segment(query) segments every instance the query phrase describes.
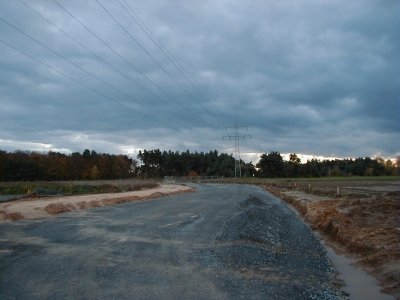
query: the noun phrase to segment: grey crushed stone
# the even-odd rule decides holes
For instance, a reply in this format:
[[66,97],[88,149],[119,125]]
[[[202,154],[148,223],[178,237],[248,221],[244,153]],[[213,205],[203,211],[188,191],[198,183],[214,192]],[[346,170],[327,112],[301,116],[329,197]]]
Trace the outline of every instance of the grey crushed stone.
[[[216,237],[214,246],[208,253],[209,264],[221,270],[222,276],[219,280],[223,281],[230,276],[230,273],[238,273],[238,281],[242,282],[235,287],[235,281],[231,281],[229,287],[230,295],[235,298],[245,298],[247,289],[253,290],[260,299],[270,298],[277,299],[347,299],[347,295],[338,289],[334,270],[331,263],[326,256],[326,251],[315,236],[310,231],[309,227],[302,222],[293,211],[282,205],[277,201],[265,201],[255,195],[251,195],[246,199],[235,205],[236,211],[226,223],[221,231]],[[237,287],[243,286],[243,276],[247,285],[245,289]]]

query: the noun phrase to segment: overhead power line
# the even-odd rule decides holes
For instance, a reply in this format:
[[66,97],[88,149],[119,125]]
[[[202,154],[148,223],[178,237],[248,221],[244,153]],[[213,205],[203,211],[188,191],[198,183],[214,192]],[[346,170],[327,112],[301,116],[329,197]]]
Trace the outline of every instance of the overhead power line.
[[[135,101],[136,103],[136,100],[122,91],[118,89],[92,73],[88,71],[76,63],[67,58],[63,55],[59,53],[42,42],[33,37],[18,27],[14,25],[8,21],[0,17],[0,21],[1,21],[22,34],[28,38],[46,49],[58,57],[72,65],[76,68],[80,70],[84,73],[88,75],[101,83],[109,88],[131,100]],[[153,116],[150,118],[154,120]]]
[[[119,57],[137,72],[141,75],[151,84],[173,101],[177,107],[186,112],[190,114],[204,124],[204,120],[197,115],[185,106],[184,106],[171,95],[156,83],[143,72],[132,63],[124,57],[100,37],[92,30],[76,17],[68,10],[61,4],[60,4],[58,0],[53,0],[60,8],[70,16],[79,24],[110,50]],[[209,124],[206,125],[209,126]]]
[[[97,76],[86,70],[53,49],[41,42],[11,23],[1,17],[0,16],[0,21],[6,24],[10,27],[19,32],[25,36],[39,45],[43,47],[58,57],[64,60],[91,77],[95,79],[104,85],[112,89],[131,100],[137,102],[133,98],[111,85],[106,82]],[[153,116],[137,110],[130,106],[125,104],[124,103],[106,95],[85,84],[71,76],[65,73],[55,69],[51,67],[50,69],[77,83],[82,86],[111,101],[133,110],[137,113],[147,118],[160,124],[160,125],[168,127],[174,130],[177,129],[168,124],[166,125],[161,122],[155,118]],[[20,53],[29,57],[49,68],[49,65],[42,62],[31,55],[27,55],[27,53],[13,46],[12,48]],[[2,40],[3,44],[4,44],[10,47],[10,44]]]
[[241,167],[240,146],[240,142],[241,140],[245,140],[247,138],[251,138],[251,135],[244,135],[240,133],[240,129],[248,129],[248,127],[246,126],[239,126],[239,125],[236,118],[234,125],[232,126],[226,127],[226,130],[231,129],[235,130],[231,133],[233,134],[224,136],[223,139],[235,140],[235,156],[234,154],[235,162],[235,179],[237,176],[241,177]]
[[[179,72],[199,93],[204,99],[208,100],[209,104],[217,111],[218,110],[216,107],[203,90],[196,80],[191,78],[185,70],[184,67],[179,64],[178,61],[157,39],[142,19],[137,15],[132,7],[124,0],[122,5],[121,0],[116,0],[120,5],[131,18],[139,27],[145,34],[161,52],[167,59]],[[220,119],[216,115],[214,111],[212,112],[204,106],[202,102],[198,103],[204,108],[206,112],[213,116],[217,121],[221,123]]]
[[[162,64],[143,46],[117,19],[99,0],[95,0],[98,4],[109,17],[121,28],[123,32],[125,32],[134,43],[155,63],[170,79],[180,88],[190,97],[193,98],[193,97],[190,93]],[[190,110],[187,111],[196,117],[199,117]],[[181,106],[185,107],[185,104],[178,101]],[[207,112],[210,114],[208,111]]]
[[[79,80],[61,71],[54,68],[46,63],[41,61],[28,53],[20,49],[19,49],[5,41],[1,39],[0,38],[0,42],[12,49],[29,58],[52,71],[57,73],[65,77],[79,85],[106,99],[107,100],[118,104],[126,108],[133,110],[137,113],[143,116],[164,126],[165,125],[161,123],[156,119],[151,116],[148,115],[134,109],[130,106],[113,98],[108,96],[89,86],[84,84]],[[176,129],[171,127],[169,127],[174,130]]]
[[[50,20],[23,0],[19,0],[20,2],[39,16],[46,21],[76,44],[90,53],[94,57],[125,78],[134,84],[140,87],[151,95],[157,99],[163,100],[146,87],[139,83],[134,80],[129,76],[115,67],[107,61],[100,56],[95,53],[82,43],[77,40],[67,32],[62,29],[55,24]],[[153,107],[149,108],[147,103],[135,97],[135,101],[141,104],[145,108],[146,108],[148,112],[153,113],[154,109]],[[174,123],[181,123],[179,119],[173,119],[167,116],[168,121]]]

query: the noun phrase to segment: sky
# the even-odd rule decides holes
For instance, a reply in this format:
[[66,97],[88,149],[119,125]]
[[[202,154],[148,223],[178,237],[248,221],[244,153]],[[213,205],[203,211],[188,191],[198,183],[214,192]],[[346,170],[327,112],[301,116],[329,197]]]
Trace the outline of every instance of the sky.
[[242,159],[256,162],[260,154],[275,151],[282,153],[297,153],[303,157],[397,157],[400,153],[400,0],[291,0],[285,1],[200,0],[196,1],[160,0],[137,1],[133,0],[1,0],[0,6],[0,149],[8,151],[25,150],[45,152],[50,150],[68,153],[89,149],[104,153],[136,155],[140,149],[207,151],[216,149],[221,152],[235,153],[235,135],[239,140]]

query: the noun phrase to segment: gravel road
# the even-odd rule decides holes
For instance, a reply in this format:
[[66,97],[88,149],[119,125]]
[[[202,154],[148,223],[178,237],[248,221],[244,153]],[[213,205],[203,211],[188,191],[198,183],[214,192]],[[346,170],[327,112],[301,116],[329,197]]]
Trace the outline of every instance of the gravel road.
[[254,186],[197,184],[197,192],[166,197],[149,201],[128,203],[119,205],[65,214],[53,219],[17,222],[0,225],[0,299],[323,299],[342,299],[343,295],[335,286],[334,271],[321,244],[297,215],[278,199]]

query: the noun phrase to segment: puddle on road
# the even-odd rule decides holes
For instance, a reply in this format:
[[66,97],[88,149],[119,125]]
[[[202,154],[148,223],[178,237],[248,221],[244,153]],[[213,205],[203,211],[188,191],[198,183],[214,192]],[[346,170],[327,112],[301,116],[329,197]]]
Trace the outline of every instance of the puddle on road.
[[335,268],[339,273],[339,278],[346,284],[342,289],[349,294],[351,300],[396,300],[392,295],[384,294],[380,291],[381,287],[376,279],[370,275],[366,272],[352,265],[352,260],[342,255],[336,254],[336,252],[322,241],[327,251],[327,254]]

